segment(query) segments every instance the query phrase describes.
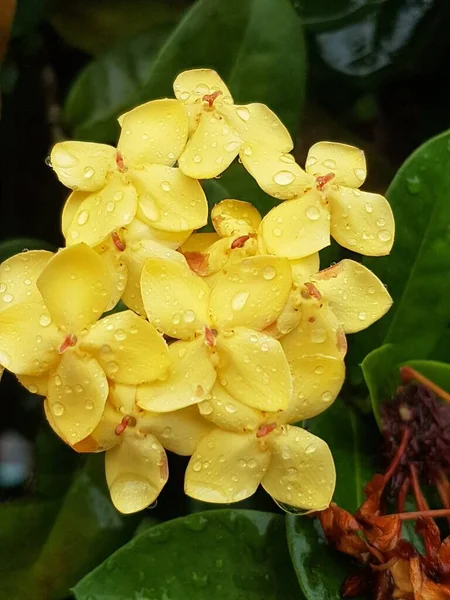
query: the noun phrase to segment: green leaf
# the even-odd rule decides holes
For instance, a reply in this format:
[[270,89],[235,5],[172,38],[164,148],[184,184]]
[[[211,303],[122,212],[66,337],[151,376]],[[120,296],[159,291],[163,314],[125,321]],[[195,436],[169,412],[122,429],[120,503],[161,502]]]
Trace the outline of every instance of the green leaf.
[[288,545],[292,560],[303,594],[307,600],[341,600],[342,596],[340,592],[342,585],[347,577],[356,570],[347,556],[338,552],[328,544],[318,519],[312,519],[306,516],[299,517],[292,515],[287,515],[286,520]]
[[278,115],[292,132],[296,133],[300,119],[305,87],[305,52],[301,23],[289,0],[279,0],[275,3],[271,0],[197,0],[155,56],[152,52],[139,52],[137,46],[153,48],[154,33],[151,29],[146,40],[144,35],[136,42],[132,39],[118,49],[89,66],[80,76],[70,94],[64,110],[64,118],[76,138],[111,142],[115,119],[124,111],[137,103],[160,97],[173,97],[172,85],[176,75],[187,68],[210,67],[216,69],[227,84],[239,103],[258,101],[268,104]]
[[74,591],[77,600],[106,600],[113,597],[128,598],[150,598],[154,600],[256,600],[298,600],[301,596],[290,561],[285,538],[284,517],[269,513],[225,509],[199,513],[170,521],[147,530],[119,550],[104,563],[75,586]]
[[14,238],[0,243],[0,263],[16,254],[26,250],[40,250],[42,249],[54,251],[54,247],[48,243],[44,241],[31,238]]
[[372,8],[380,3],[380,0],[322,0],[319,2],[316,0],[293,0],[293,4],[299,13],[305,26],[322,29],[323,28],[333,28],[343,24],[342,21],[348,21],[365,10]]
[[407,351],[406,358],[425,359],[436,348],[450,321],[450,313],[448,309],[448,298],[450,291],[450,282],[444,274],[450,272],[450,255],[448,248],[450,237],[450,205],[446,191],[450,185],[450,132],[446,132],[427,142],[412,154],[399,170],[387,192],[396,220],[396,238],[392,252],[388,257],[365,258],[363,263],[377,274],[387,286],[394,300],[394,305],[382,320],[365,332],[360,333],[351,340],[349,359],[352,364],[360,362],[369,351],[385,343],[395,344],[398,349]]
[[306,428],[314,434],[322,438],[328,443],[334,459],[336,468],[336,487],[333,499],[340,507],[352,513],[361,505],[364,499],[363,491],[365,486],[371,478],[376,470],[377,448],[379,440],[376,425],[371,417],[365,417],[357,413],[345,404],[343,400],[338,398],[330,408],[315,418],[306,422]]

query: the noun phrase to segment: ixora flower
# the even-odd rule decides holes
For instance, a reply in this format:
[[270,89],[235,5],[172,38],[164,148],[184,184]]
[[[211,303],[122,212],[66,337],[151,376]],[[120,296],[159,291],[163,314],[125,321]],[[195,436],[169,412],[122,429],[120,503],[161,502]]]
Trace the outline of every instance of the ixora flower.
[[[266,413],[250,407],[236,400],[217,381],[210,397],[199,405],[200,413],[217,426],[201,440],[190,460],[185,476],[185,492],[190,496],[207,502],[228,503],[242,500],[252,495],[260,483],[270,495],[278,501],[306,511],[325,509],[330,503],[335,483],[335,469],[331,453],[326,443],[310,433],[289,423],[319,414],[336,397],[342,383],[341,376],[324,378],[323,373],[329,369],[329,362],[340,362],[343,374],[343,362],[331,357],[320,355],[299,357],[310,374],[308,387],[303,390],[309,397],[308,409],[304,412],[303,401],[293,396],[287,410],[276,413]],[[323,393],[327,393],[327,402],[323,401]]]
[[33,253],[24,258],[22,254],[3,263],[0,268],[1,286],[6,286],[1,303],[12,303],[11,297],[17,298],[16,304],[0,311],[0,364],[17,375],[20,381],[32,391],[46,395],[48,408],[65,440],[73,444],[83,439],[94,430],[102,416],[108,394],[108,379],[126,384],[137,384],[154,380],[165,375],[169,365],[167,346],[160,335],[151,324],[130,311],[126,311],[98,320],[108,304],[111,292],[111,280],[104,261],[95,251],[82,243],[53,255]]
[[[395,226],[392,211],[386,198],[381,195],[358,190],[365,180],[367,171],[364,153],[356,147],[332,142],[320,142],[310,148],[306,162],[306,171],[305,176],[309,177],[309,184],[305,186],[304,193],[299,194],[295,183],[286,185],[283,193],[273,194],[270,187],[253,173],[262,189],[276,197],[287,199],[266,215],[260,227],[268,251],[277,254],[288,253],[291,258],[299,258],[320,250],[330,244],[330,234],[343,247],[367,256],[383,256],[389,254],[393,244]],[[270,179],[271,175],[270,165],[261,172],[259,165],[257,173]]]
[[[179,160],[179,167],[185,174],[195,178],[211,178],[220,175],[238,155],[243,164],[261,185],[260,176],[264,179],[264,164],[270,155],[270,168],[274,167],[277,160],[277,169],[273,176],[273,187],[268,188],[275,194],[279,186],[295,185],[296,193],[302,194],[308,182],[307,176],[301,184],[304,173],[289,153],[293,147],[293,141],[286,128],[278,118],[266,105],[259,103],[244,105],[235,105],[230,92],[216,71],[206,69],[195,69],[181,73],[174,82],[174,91],[177,99],[185,104],[189,117],[190,138]],[[254,164],[259,164],[260,169],[255,171]]]
[[51,153],[51,164],[61,182],[74,191],[69,197],[66,209],[72,218],[66,225],[67,245],[83,242],[93,247],[102,242],[116,230],[131,223],[136,215],[154,229],[169,233],[189,232],[207,223],[207,202],[200,184],[173,166],[185,147],[188,133],[188,119],[183,105],[174,99],[160,99],[141,105],[120,117],[121,133],[116,149],[109,145],[87,142],[69,141],[56,144]]
[[289,262],[281,257],[259,256],[245,259],[223,270],[212,288],[185,264],[158,258],[147,259],[141,281],[143,302],[150,322],[167,335],[178,340],[169,346],[172,365],[167,380],[143,386],[138,390],[138,404],[143,408],[154,411],[173,410],[197,403],[207,397],[216,379],[216,374],[228,392],[247,405],[263,410],[276,411],[287,407],[291,393],[292,379],[288,363],[281,346],[277,340],[263,332],[283,312],[292,284]]
[[[113,503],[120,512],[128,514],[142,510],[155,501],[168,479],[168,463],[165,449],[183,456],[191,456],[200,441],[213,427],[210,422],[201,417],[196,407],[189,407],[176,411],[160,414],[145,411],[137,406],[136,401],[137,387],[118,384],[112,384],[102,417],[96,429],[88,436],[73,446],[77,452],[97,452],[106,451],[105,458],[106,479]],[[47,417],[50,424],[57,434],[64,439],[51,412],[47,410]]]

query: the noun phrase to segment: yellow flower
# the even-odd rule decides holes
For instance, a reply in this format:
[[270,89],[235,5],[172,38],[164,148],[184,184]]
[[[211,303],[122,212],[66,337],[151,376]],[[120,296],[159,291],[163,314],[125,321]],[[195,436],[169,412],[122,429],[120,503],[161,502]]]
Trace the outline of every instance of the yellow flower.
[[[320,142],[310,148],[306,162],[306,175],[309,179],[309,184],[305,189],[306,193],[298,194],[295,184],[286,186],[284,195],[274,196],[288,199],[273,209],[264,217],[260,229],[268,252],[293,258],[301,258],[320,250],[330,244],[330,235],[343,247],[367,256],[381,256],[389,254],[393,244],[395,227],[392,211],[386,198],[380,195],[359,190],[366,177],[366,163],[364,153],[356,147],[330,142]],[[271,178],[271,168],[268,164],[265,177]],[[269,189],[258,181],[262,188],[271,193]]]
[[14,257],[0,266],[1,289],[5,289],[1,302],[14,305],[0,311],[0,364],[17,375],[20,381],[32,391],[46,395],[50,410],[59,429],[66,440],[73,444],[85,438],[97,425],[103,412],[108,392],[108,379],[128,384],[137,384],[153,380],[165,375],[169,365],[166,343],[152,325],[128,310],[99,320],[109,301],[111,290],[111,280],[104,261],[95,251],[82,243],[50,256],[46,253],[31,253]]
[[[169,413],[157,414],[142,410],[136,403],[137,387],[118,384],[112,384],[100,423],[90,435],[72,446],[76,451],[82,453],[100,452],[105,451],[106,479],[114,505],[121,512],[127,514],[142,510],[155,501],[168,479],[168,463],[165,449],[183,456],[190,456],[200,441],[213,427],[211,423],[201,417],[196,407],[190,407]],[[53,415],[46,406],[47,418],[54,431],[64,440]]]
[[105,144],[71,141],[56,144],[51,153],[51,164],[61,182],[74,191],[68,199],[71,219],[66,224],[67,245],[83,242],[94,247],[102,242],[115,230],[131,223],[136,215],[156,230],[172,233],[189,232],[207,223],[207,202],[200,184],[172,166],[178,159],[186,143],[188,131],[188,120],[183,106],[177,100],[163,99],[146,103],[121,116],[119,120],[122,129],[117,149]]
[[208,395],[216,379],[216,373],[224,387],[243,403],[264,410],[276,411],[286,407],[290,398],[292,382],[288,364],[279,342],[262,331],[281,314],[289,294],[292,282],[289,264],[286,259],[267,256],[258,256],[245,259],[224,269],[211,290],[203,279],[189,269],[188,265],[157,258],[148,259],[143,270],[141,282],[143,303],[150,321],[167,335],[178,340],[169,346],[171,365],[168,380],[143,386],[138,390],[138,404],[143,408],[154,411],[169,411],[197,403]]
[[294,367],[297,381],[303,380],[302,394],[294,394],[286,411],[275,413],[266,413],[247,406],[234,398],[217,381],[210,397],[199,405],[200,413],[217,427],[201,440],[188,465],[185,481],[185,491],[187,495],[207,502],[220,503],[230,503],[242,500],[252,495],[260,483],[272,497],[278,501],[308,511],[325,509],[330,503],[335,483],[335,470],[330,450],[324,441],[298,427],[289,424],[318,414],[327,408],[336,397],[344,378],[344,364],[342,359],[317,354],[297,357]]
[[[244,105],[235,105],[229,90],[216,72],[208,69],[195,69],[181,73],[174,82],[174,91],[177,99],[185,104],[189,117],[190,138],[179,160],[180,169],[187,175],[201,179],[215,177],[224,171],[238,155],[243,164],[259,183],[260,170],[264,171],[264,163],[269,156],[272,164],[275,156],[279,167],[274,177],[273,188],[268,188],[275,193],[278,186],[283,186],[293,181],[292,170],[299,181],[303,172],[289,153],[293,147],[292,139],[286,128],[274,113],[265,104],[255,103]],[[297,185],[296,189],[299,194],[304,188]],[[290,171],[286,171],[287,165]]]

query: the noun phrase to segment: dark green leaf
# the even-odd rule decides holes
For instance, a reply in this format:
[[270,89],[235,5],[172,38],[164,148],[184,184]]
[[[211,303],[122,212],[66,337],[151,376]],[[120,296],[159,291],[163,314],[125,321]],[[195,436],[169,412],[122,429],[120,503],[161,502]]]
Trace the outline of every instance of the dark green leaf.
[[436,347],[441,337],[445,332],[450,321],[450,313],[448,309],[448,297],[450,290],[450,282],[443,274],[450,272],[450,255],[448,248],[450,237],[450,206],[446,191],[450,184],[450,133],[446,132],[427,142],[411,155],[399,170],[388,191],[387,196],[391,204],[396,220],[396,240],[390,256],[379,258],[364,258],[364,264],[376,273],[387,286],[394,300],[394,305],[382,320],[365,332],[360,333],[351,341],[350,362],[354,364],[360,362],[369,351],[385,343],[391,343],[408,352],[406,358],[425,359]]
[[305,516],[300,517],[292,515],[287,515],[286,520],[288,545],[294,567],[304,595],[307,600],[341,600],[341,587],[347,576],[356,571],[349,558],[333,549],[328,543],[324,535],[319,521]]
[[74,589],[77,600],[109,600],[114,597],[125,598],[140,597],[155,600],[282,600],[298,600],[301,596],[290,561],[285,539],[284,517],[255,511],[215,510],[173,520],[149,529],[123,547],[98,568],[83,579]]
[[[302,109],[305,81],[305,54],[301,24],[289,0],[279,0],[275,3],[271,0],[198,0],[188,12],[154,57],[152,52],[140,53],[132,40],[121,49],[98,61],[82,73],[67,101],[64,114],[66,122],[76,137],[98,141],[112,141],[113,122],[121,112],[137,103],[160,97],[173,96],[172,83],[177,74],[185,69],[203,67],[215,68],[230,88],[238,103],[257,101],[267,103],[293,132],[297,130]],[[154,35],[151,29],[148,40],[140,38],[139,44],[151,48]],[[106,98],[107,109],[103,110],[102,99]]]
[[0,263],[14,255],[25,250],[39,250],[43,249],[48,250],[55,250],[51,245],[44,241],[31,238],[15,238],[0,243]]
[[326,440],[334,458],[336,469],[336,487],[333,501],[346,510],[353,513],[364,501],[363,489],[376,471],[378,432],[375,423],[371,417],[364,417],[345,405],[342,399],[337,399],[331,407],[323,413],[311,420],[306,422],[306,428],[314,434]]
[[299,13],[305,26],[317,28],[334,28],[338,25],[342,25],[344,21],[351,19],[363,11],[372,8],[381,2],[378,0],[322,0],[319,2],[316,0],[293,0],[293,4]]
[[59,0],[16,0],[16,9],[12,31],[12,37],[24,36],[33,32],[49,14],[52,7]]

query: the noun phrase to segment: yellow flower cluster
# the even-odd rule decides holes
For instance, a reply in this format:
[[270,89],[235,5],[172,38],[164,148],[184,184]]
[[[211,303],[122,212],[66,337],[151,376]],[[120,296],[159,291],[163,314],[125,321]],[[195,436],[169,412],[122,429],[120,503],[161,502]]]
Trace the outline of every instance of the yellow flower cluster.
[[[151,101],[119,117],[121,131],[117,149],[103,144],[69,141],[53,147],[50,162],[60,181],[72,190],[61,217],[66,247],[57,253],[30,250],[0,264],[0,365],[14,373],[27,390],[42,395],[47,419],[60,438],[79,452],[106,452],[106,476],[113,502],[124,514],[140,510],[154,502],[169,477],[166,450],[190,457],[184,488],[188,495],[207,502],[228,503],[250,497],[261,484],[276,501],[307,511],[327,508],[335,486],[334,462],[326,442],[293,424],[319,414],[333,403],[344,381],[345,334],[360,331],[378,319],[390,308],[391,298],[378,278],[359,263],[348,259],[320,272],[318,251],[330,244],[330,235],[347,248],[368,255],[388,254],[394,237],[394,223],[389,205],[383,197],[358,190],[367,173],[363,153],[354,147],[327,142],[311,147],[304,172],[293,159],[291,137],[277,117],[263,104],[235,105],[227,87],[213,70],[191,70],[178,76],[174,85],[176,98]],[[218,176],[237,156],[265,192],[284,201],[263,217],[247,202],[230,199],[213,206],[211,217],[216,233],[192,233],[207,224],[208,205],[199,180]],[[129,310],[107,314],[121,300]]]

